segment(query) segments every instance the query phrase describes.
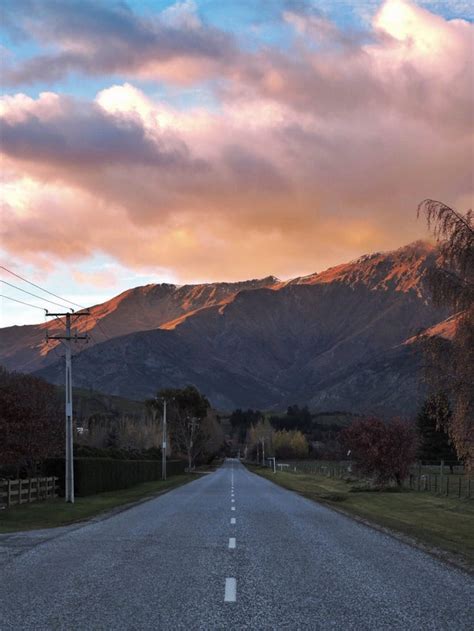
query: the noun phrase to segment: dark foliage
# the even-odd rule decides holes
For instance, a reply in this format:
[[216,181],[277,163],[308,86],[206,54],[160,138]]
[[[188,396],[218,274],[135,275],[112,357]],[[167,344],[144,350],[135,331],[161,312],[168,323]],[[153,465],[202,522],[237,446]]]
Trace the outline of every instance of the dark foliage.
[[235,409],[230,416],[230,422],[232,429],[232,433],[237,436],[238,442],[242,444],[245,442],[247,431],[252,425],[256,425],[259,421],[263,420],[264,416],[260,410],[249,409],[245,411],[240,409]]
[[297,405],[292,405],[288,407],[286,415],[282,416],[271,416],[270,421],[275,430],[298,430],[306,434],[310,433],[312,429],[312,416],[307,406],[301,408]]
[[457,461],[457,455],[445,428],[449,426],[450,421],[452,414],[450,407],[448,398],[443,394],[434,395],[425,401],[417,417],[416,422],[419,437],[418,458],[423,461],[428,462],[439,462],[442,460],[452,465]]
[[181,389],[161,389],[156,398],[147,402],[148,407],[156,410],[161,416],[163,409],[163,399],[167,400],[167,407],[168,429],[174,445],[180,453],[186,456],[189,470],[193,469],[195,464],[198,460],[206,462],[221,450],[223,443],[223,434],[216,415],[211,409],[208,399],[192,384]]
[[55,387],[39,378],[19,373],[10,373],[0,367],[0,464],[15,466],[18,475],[34,475],[38,467],[45,458],[57,455],[64,450],[64,412]]

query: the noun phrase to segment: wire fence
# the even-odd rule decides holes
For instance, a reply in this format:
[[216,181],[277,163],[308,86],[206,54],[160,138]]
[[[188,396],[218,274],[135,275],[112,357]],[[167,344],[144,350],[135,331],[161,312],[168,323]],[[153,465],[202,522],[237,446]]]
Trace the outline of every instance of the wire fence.
[[[461,499],[474,499],[474,478],[470,475],[465,474],[463,467],[458,465],[450,468],[443,463],[437,465],[431,464],[414,466],[409,475],[403,482],[404,487],[415,491],[432,493],[436,495]],[[344,480],[353,479],[364,479],[364,476],[359,473],[356,466],[350,462],[289,461],[285,463],[277,463],[277,470],[287,471],[291,473],[306,473]]]

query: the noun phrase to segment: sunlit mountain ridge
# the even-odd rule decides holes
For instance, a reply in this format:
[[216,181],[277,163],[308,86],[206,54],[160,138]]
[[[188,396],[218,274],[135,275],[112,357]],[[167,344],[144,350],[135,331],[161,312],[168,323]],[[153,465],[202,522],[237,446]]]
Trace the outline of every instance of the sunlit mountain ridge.
[[[134,288],[90,310],[94,317],[81,324],[94,338],[74,360],[74,381],[76,385],[139,399],[153,394],[160,387],[193,383],[206,392],[216,406],[226,409],[237,406],[255,406],[277,409],[295,401],[308,404],[315,409],[342,409],[360,412],[407,413],[416,407],[423,395],[417,376],[420,360],[418,333],[430,327],[434,331],[447,329],[442,324],[450,314],[432,304],[425,273],[436,261],[438,254],[435,247],[425,242],[416,242],[392,252],[371,254],[319,273],[284,281],[271,277],[239,283],[215,283],[181,286],[158,284]],[[63,362],[44,343],[45,325],[25,327],[10,327],[0,331],[3,351],[2,363],[13,369],[35,371],[57,384],[63,380]],[[53,330],[58,324],[47,325]]]

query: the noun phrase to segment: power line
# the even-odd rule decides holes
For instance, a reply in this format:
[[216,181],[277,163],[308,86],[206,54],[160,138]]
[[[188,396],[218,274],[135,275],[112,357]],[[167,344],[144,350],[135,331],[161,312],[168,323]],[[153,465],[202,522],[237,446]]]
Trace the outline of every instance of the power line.
[[104,330],[99,320],[94,316],[92,316],[96,322],[98,327],[107,340],[109,340],[111,339]]
[[[20,279],[29,284],[65,302],[67,302],[82,309],[86,308],[82,306],[56,294],[32,282],[2,265],[0,265],[0,268],[15,276]],[[62,306],[64,305],[59,305]]]
[[50,303],[56,306],[60,306],[60,307],[68,309],[68,308],[72,311],[73,311],[70,307],[66,307],[65,305],[55,302],[33,293],[23,289],[2,279],[0,279],[0,283],[1,282],[9,286],[25,293],[31,296]]
[[87,334],[92,341],[96,344],[98,343],[94,336],[91,334],[93,333],[87,332]]
[[[4,270],[16,277],[48,294],[53,296],[65,302],[73,305],[83,310],[88,309],[81,305],[52,292],[16,273],[2,265],[0,265],[0,269]],[[57,303],[27,291],[8,282],[0,279],[3,282],[17,289],[34,297],[45,300],[50,303],[63,308],[70,308],[62,304]],[[97,325],[103,335],[108,340],[112,339],[104,330],[101,323],[94,315],[90,314],[90,315]]]
[[25,302],[11,297],[6,295],[0,294],[0,297],[3,298],[28,306],[34,308],[47,312],[47,309],[34,305]]

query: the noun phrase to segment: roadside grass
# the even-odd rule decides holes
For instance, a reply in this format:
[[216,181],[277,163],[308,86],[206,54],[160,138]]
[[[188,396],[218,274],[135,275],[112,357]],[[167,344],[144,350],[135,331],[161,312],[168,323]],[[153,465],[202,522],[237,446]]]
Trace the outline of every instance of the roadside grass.
[[368,521],[376,525],[401,533],[430,548],[434,548],[447,554],[448,559],[474,569],[474,501],[466,499],[462,500],[438,496],[430,493],[404,490],[400,492],[368,491],[350,492],[351,487],[359,484],[314,474],[310,474],[279,472],[275,474],[268,469],[250,466],[250,470],[286,488],[297,492],[306,497]]
[[84,497],[76,497],[74,505],[66,503],[63,498],[29,503],[11,507],[0,511],[0,533],[6,533],[63,526],[89,519],[112,509],[150,497],[157,495],[187,483],[197,478],[197,474],[184,474],[169,477],[166,481],[153,481],[144,483],[125,489],[101,493]]

